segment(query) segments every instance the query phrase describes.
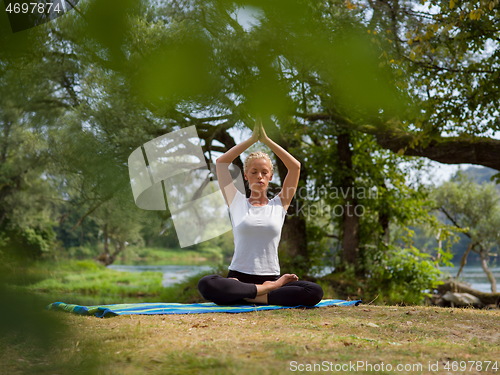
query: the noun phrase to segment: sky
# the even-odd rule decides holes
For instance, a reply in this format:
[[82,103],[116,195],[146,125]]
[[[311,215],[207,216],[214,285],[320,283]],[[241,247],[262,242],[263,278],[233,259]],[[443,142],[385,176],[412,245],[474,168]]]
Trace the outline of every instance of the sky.
[[424,184],[428,184],[439,185],[448,180],[459,170],[464,170],[474,165],[470,164],[452,165],[440,163],[434,161],[430,161],[431,169],[430,173],[428,173],[426,177],[424,174],[424,180],[422,181]]

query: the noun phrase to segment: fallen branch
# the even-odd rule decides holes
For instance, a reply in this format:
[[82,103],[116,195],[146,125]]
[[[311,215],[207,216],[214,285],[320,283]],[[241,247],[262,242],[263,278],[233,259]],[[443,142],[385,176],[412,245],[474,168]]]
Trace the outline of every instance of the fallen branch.
[[493,305],[500,306],[500,293],[489,293],[483,292],[476,290],[465,284],[453,281],[448,281],[437,288],[440,295],[444,295],[447,291],[453,292],[466,293],[470,294],[479,298],[484,305]]

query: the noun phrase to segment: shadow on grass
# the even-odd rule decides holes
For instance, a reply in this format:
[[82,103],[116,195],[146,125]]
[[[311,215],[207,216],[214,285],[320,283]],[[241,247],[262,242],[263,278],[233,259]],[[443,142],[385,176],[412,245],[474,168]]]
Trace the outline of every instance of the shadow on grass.
[[66,324],[59,314],[54,314],[44,310],[47,300],[12,284],[12,280],[19,280],[19,275],[11,268],[3,266],[0,269],[0,299],[2,308],[0,310],[0,373],[5,374],[87,374],[95,374],[99,361],[98,357],[94,351],[81,352],[69,346],[75,346],[72,339],[72,328]]

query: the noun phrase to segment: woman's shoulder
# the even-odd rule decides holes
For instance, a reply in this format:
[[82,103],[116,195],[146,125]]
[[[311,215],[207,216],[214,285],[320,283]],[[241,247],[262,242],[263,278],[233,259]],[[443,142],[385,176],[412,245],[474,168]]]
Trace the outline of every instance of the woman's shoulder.
[[246,195],[241,192],[237,189],[234,197],[231,203],[230,207],[240,204],[245,201],[246,201]]
[[279,206],[283,207],[283,205],[280,197],[279,194],[277,194],[269,201],[269,205],[272,205]]

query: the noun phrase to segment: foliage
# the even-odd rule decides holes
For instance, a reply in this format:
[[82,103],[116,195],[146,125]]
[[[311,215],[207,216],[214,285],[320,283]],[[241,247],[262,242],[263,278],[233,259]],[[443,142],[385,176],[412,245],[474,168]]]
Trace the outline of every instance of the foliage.
[[[336,1],[316,2],[293,0],[286,3],[257,0],[251,2],[201,1],[166,2],[109,0],[81,2],[79,8],[54,21],[17,35],[1,33],[0,87],[0,251],[17,246],[35,257],[58,248],[58,241],[70,254],[90,255],[95,247],[112,259],[126,251],[127,244],[176,248],[177,242],[168,211],[159,213],[140,211],[132,202],[126,163],[130,152],[153,138],[181,127],[196,125],[207,160],[235,144],[229,132],[251,127],[256,117],[263,117],[269,134],[301,159],[303,167],[302,187],[314,193],[296,202],[298,210],[320,206],[315,214],[301,216],[305,221],[300,234],[310,236],[307,249],[297,256],[291,251],[281,258],[291,264],[301,262],[305,273],[345,245],[347,236],[353,233],[352,250],[358,253],[356,272],[366,277],[372,273],[371,257],[385,259],[387,247],[396,243],[395,231],[426,221],[436,232],[443,229],[428,216],[427,191],[407,180],[408,171],[421,168],[420,162],[401,157],[408,149],[432,147],[445,135],[468,140],[499,130],[497,118],[498,46],[494,38],[498,2],[406,2]],[[221,248],[226,259],[230,254],[231,238],[224,236],[190,250],[217,253]],[[350,231],[343,216],[335,213],[353,201],[363,211]],[[392,137],[405,140],[401,145],[382,144]],[[350,200],[344,197],[354,191],[365,193]],[[426,284],[413,273],[417,285]]]
[[51,250],[51,246],[55,243],[56,237],[50,222],[50,225],[40,226],[34,226],[22,228],[8,229],[3,232],[5,236],[2,244],[3,252],[7,257],[12,257],[18,259],[29,259],[33,260],[41,257],[46,254]]
[[472,241],[476,243],[481,243],[485,248],[490,249],[500,245],[500,240],[498,232],[498,228],[500,224],[500,199],[494,183],[477,184],[464,176],[459,174],[455,180],[443,183],[435,192],[435,198],[441,210],[446,213],[448,219],[456,226],[464,230]]
[[[428,249],[428,254],[416,250],[412,245],[412,226],[426,226],[432,233],[448,238],[453,234],[429,213],[433,206],[429,196],[429,189],[422,185],[411,181],[408,177],[410,170],[414,173],[424,166],[420,160],[409,160],[388,152],[379,147],[372,136],[357,134],[352,136],[353,149],[352,168],[348,169],[339,164],[336,150],[337,146],[334,133],[331,137],[319,140],[311,155],[307,160],[313,167],[309,171],[314,183],[310,200],[307,207],[308,211],[319,214],[309,216],[308,225],[321,234],[315,237],[324,242],[325,235],[330,235],[331,239],[328,245],[324,245],[321,257],[324,265],[335,265],[337,274],[332,277],[334,288],[338,286],[340,295],[356,295],[360,290],[371,299],[378,295],[381,303],[420,303],[423,299],[425,290],[432,289],[433,282],[437,280],[438,274],[421,275],[428,270],[424,266],[431,256],[442,261],[449,256],[449,248],[438,249],[435,245]],[[360,213],[360,251],[358,263],[346,266],[342,251],[342,213],[346,200],[350,197],[354,198]],[[403,249],[398,257],[406,259],[405,266],[413,267],[414,272],[407,272],[403,281],[396,268],[385,265],[395,252],[387,248],[396,248],[409,245],[413,256],[407,258]],[[353,176],[353,186],[342,187],[342,174],[349,174]],[[421,261],[422,267],[415,267],[409,260],[416,264]],[[350,279],[348,288],[342,278]],[[387,276],[386,283],[381,282]],[[386,293],[381,292],[385,287]],[[310,208],[316,206],[315,211]]]
[[441,282],[442,274],[438,267],[442,262],[438,260],[433,260],[430,254],[422,252],[416,248],[412,247],[403,248],[394,246],[390,246],[385,252],[373,251],[366,255],[370,264],[366,275],[360,278],[353,267],[346,267],[342,272],[338,272],[325,276],[321,280],[332,287],[338,298],[361,298],[365,303],[388,304],[418,305],[423,303],[426,296],[434,290]]
[[408,248],[391,248],[387,252],[374,255],[377,257],[373,261],[373,267],[370,268],[370,282],[369,289],[373,295],[378,295],[381,300],[388,304],[422,304],[425,292],[430,293],[439,285],[441,273],[437,267],[439,263],[432,260],[430,255],[412,247]]
[[25,57],[15,59],[0,55],[2,62],[0,81],[0,229],[3,239],[0,245],[0,252],[29,257],[36,257],[48,252],[56,243],[53,227],[58,206],[57,197],[47,177],[45,164],[48,160],[48,144],[44,128],[60,113],[59,109],[50,112],[42,103],[50,98],[50,87],[34,73],[38,69],[46,69],[45,62]]
[[498,211],[500,207],[500,199],[494,183],[490,183],[478,184],[461,174],[458,174],[456,178],[450,181],[443,183],[435,192],[435,198],[440,208],[450,215],[449,219],[453,221],[456,225],[462,228],[467,229],[471,236],[476,240],[492,241],[494,244],[497,240],[498,216]]
[[408,131],[421,133],[420,141],[424,145],[431,139],[443,135],[462,136],[479,135],[491,136],[491,131],[498,130],[497,110],[493,98],[498,96],[498,68],[500,53],[496,38],[499,9],[497,1],[470,1],[452,2],[430,0],[423,2],[410,1],[403,3],[396,2],[376,3],[362,1],[356,2],[357,11],[369,16],[368,27],[372,34],[381,35],[379,39],[385,46],[387,61],[403,74],[411,73],[412,77],[408,82],[408,87],[415,95],[421,106],[421,114],[408,122]]
[[130,247],[125,251],[125,262],[119,262],[122,264],[132,264],[139,265],[143,264],[152,265],[199,265],[208,264],[213,265],[222,263],[223,256],[220,248],[208,247],[193,250],[158,248]]
[[435,198],[440,209],[451,223],[462,231],[470,240],[467,250],[462,257],[460,271],[467,261],[467,257],[470,251],[476,252],[480,257],[482,266],[492,286],[492,291],[496,293],[496,280],[488,266],[490,259],[498,255],[498,250],[500,246],[500,235],[498,229],[500,225],[500,198],[495,183],[478,184],[459,173],[454,180],[446,182],[435,191]]

